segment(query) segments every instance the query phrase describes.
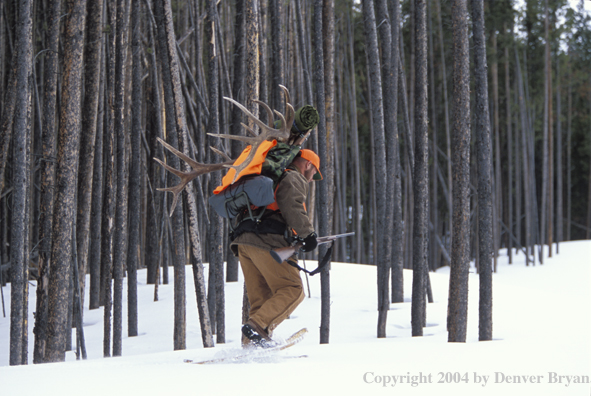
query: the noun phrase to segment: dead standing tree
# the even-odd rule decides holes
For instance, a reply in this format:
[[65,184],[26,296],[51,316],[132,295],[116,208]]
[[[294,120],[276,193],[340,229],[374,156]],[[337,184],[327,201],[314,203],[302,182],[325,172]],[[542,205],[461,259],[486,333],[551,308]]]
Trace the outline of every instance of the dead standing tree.
[[[223,218],[214,214],[210,219],[208,234],[210,267],[213,272],[214,283],[209,286],[215,298],[210,303],[214,308],[214,313],[210,308],[210,317],[215,318],[215,331],[217,343],[225,343],[225,304],[223,268],[224,264],[222,247],[223,243]],[[220,132],[219,85],[219,44],[216,39],[216,27],[217,15],[216,4],[215,0],[206,1],[207,16],[205,30],[206,30],[209,73],[208,77],[209,117],[207,124],[207,132],[209,136],[209,143],[213,146],[219,146],[219,138],[215,137]],[[215,171],[212,175],[211,184],[216,185],[221,184],[221,174]]]
[[[155,16],[158,29],[158,39],[159,45],[158,49],[162,71],[166,115],[166,123],[167,139],[174,148],[180,147],[181,151],[187,150],[186,131],[186,125],[177,53],[171,6],[169,2],[156,1],[155,6]],[[177,196],[176,194],[171,211],[173,240],[174,290],[174,350],[186,349],[185,289],[185,239],[183,221],[183,206],[174,212]],[[170,154],[167,161],[173,168],[180,169],[180,163],[177,156]]]
[[84,72],[84,97],[82,115],[82,123],[80,147],[80,157],[78,187],[78,201],[76,226],[77,236],[76,235],[82,301],[84,302],[85,283],[88,264],[90,223],[94,172],[95,145],[97,128],[99,93],[102,51],[103,7],[103,0],[96,0],[87,3],[86,40],[84,58],[85,67]]
[[375,143],[374,147],[376,187],[376,200],[377,212],[375,218],[378,223],[377,250],[377,255],[374,259],[378,269],[378,318],[377,337],[386,337],[386,327],[387,313],[389,309],[389,291],[388,287],[389,275],[389,258],[386,254],[385,235],[387,231],[386,208],[386,198],[387,180],[384,115],[382,88],[382,82],[375,13],[372,0],[364,0],[362,3],[366,48],[369,64],[370,86],[372,106],[372,119]]
[[65,360],[66,337],[72,332],[66,325],[68,313],[72,250],[72,228],[76,214],[76,187],[81,121],[81,92],[79,88],[82,80],[84,36],[86,9],[86,0],[69,0],[66,5],[66,20],[64,42],[64,70],[62,84],[60,123],[58,142],[57,173],[56,182],[56,202],[61,203],[55,207],[53,226],[53,243],[50,265],[48,334],[45,361],[56,362]]
[[479,309],[479,341],[492,340],[492,234],[493,230],[492,223],[492,153],[490,131],[490,122],[488,110],[488,89],[486,61],[486,52],[484,28],[484,7],[483,0],[471,0],[472,11],[474,46],[475,82],[475,102],[476,137],[478,172],[478,233],[480,292]]
[[413,244],[413,280],[412,303],[412,336],[422,336],[425,323],[428,258],[429,218],[429,211],[428,138],[428,109],[427,76],[427,23],[426,0],[417,0],[415,7],[415,68],[416,74],[415,79],[415,110],[414,114],[415,148],[413,183],[414,209]]
[[32,0],[26,0],[18,3],[18,11],[19,17],[17,29],[16,82],[16,89],[14,123],[14,157],[15,167],[13,175],[14,194],[13,207],[11,249],[11,255],[10,259],[12,264],[11,277],[10,352],[9,361],[10,365],[21,365],[27,363],[28,335],[27,323],[28,313],[29,235],[30,165],[32,74]]
[[125,82],[127,59],[127,42],[129,19],[129,0],[117,0],[117,22],[116,45],[114,106],[115,114],[114,124],[117,141],[117,179],[115,225],[113,245],[113,277],[114,281],[113,296],[113,356],[121,356],[122,352],[123,295],[123,277],[127,259],[128,239],[128,183],[129,173],[128,168],[129,160],[127,132],[125,128],[125,96],[126,86]]
[[[315,66],[313,73],[316,90],[316,107],[319,113],[318,134],[318,153],[322,163],[321,167],[323,172],[327,162],[328,152],[326,137],[327,132],[325,100],[325,86],[323,28],[323,0],[314,0],[314,7],[313,16],[314,48],[313,59]],[[321,273],[321,310],[320,343],[328,343],[330,331],[330,273],[327,266]],[[319,228],[320,235],[327,235],[330,231],[328,228],[328,211],[320,211],[318,218]],[[320,205],[326,204],[329,199],[328,187],[322,182],[319,188],[319,199]],[[327,250],[324,246],[319,249],[319,256],[323,256]]]
[[469,260],[470,256],[470,192],[469,188],[470,174],[470,88],[468,20],[467,0],[453,0],[451,4],[453,27],[453,54],[454,66],[453,75],[454,85],[452,141],[453,153],[453,211],[451,265],[448,310],[448,342],[465,342],[467,325]]

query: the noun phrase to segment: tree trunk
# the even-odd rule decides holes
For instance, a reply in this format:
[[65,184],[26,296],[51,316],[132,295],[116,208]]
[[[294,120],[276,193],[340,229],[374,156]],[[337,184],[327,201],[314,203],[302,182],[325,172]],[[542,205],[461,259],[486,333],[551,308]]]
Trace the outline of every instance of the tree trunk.
[[417,0],[415,7],[415,68],[416,73],[415,102],[415,119],[414,123],[415,139],[415,149],[413,181],[414,214],[413,235],[413,282],[411,323],[413,336],[422,336],[425,324],[425,303],[428,249],[429,225],[429,203],[428,188],[429,184],[428,167],[428,105],[427,82],[427,41],[426,0]]
[[524,205],[525,217],[525,226],[524,243],[526,255],[526,267],[530,261],[529,253],[532,242],[532,223],[531,196],[530,169],[530,165],[527,140],[528,126],[527,112],[525,102],[525,98],[523,86],[523,82],[517,49],[515,48],[517,79],[519,98],[521,129],[522,171]]
[[[155,188],[166,185],[163,182],[163,174],[164,170],[154,161],[148,161],[148,165],[149,173],[148,177],[151,182],[151,191],[148,202],[149,209],[148,213],[146,234],[148,240],[146,250],[147,284],[157,284],[159,280],[157,275],[162,264],[162,231],[164,227],[162,221],[163,204],[165,195],[156,193]],[[149,142],[151,149],[152,157],[163,158],[164,155],[162,145],[158,143],[157,138],[164,138],[161,103],[162,97],[160,89],[159,66],[156,58],[157,46],[158,46],[154,32],[156,28],[155,20],[149,19],[149,32],[150,42],[152,49],[149,58],[151,80],[151,92],[148,111],[151,116],[149,120],[151,132]],[[151,11],[147,4],[148,11]]]
[[[588,202],[587,211],[587,222],[586,239],[591,239],[591,151],[589,155],[590,160],[589,165],[588,189],[588,194],[587,198]],[[591,89],[589,95],[589,126],[591,131]],[[591,83],[591,73],[590,75],[590,85]]]
[[125,92],[126,86],[125,82],[127,59],[127,43],[129,16],[128,9],[128,0],[117,0],[117,19],[114,106],[115,114],[114,124],[117,141],[117,185],[115,223],[113,250],[113,277],[114,281],[113,298],[113,356],[121,356],[122,352],[123,293],[123,283],[124,269],[127,261],[128,239],[128,181],[129,177],[128,162],[128,138],[125,128]]
[[[441,14],[440,0],[435,0],[437,11],[439,38],[439,43],[441,54],[441,59],[440,63],[442,76],[444,115],[444,120],[446,143],[447,165],[447,182],[448,192],[447,196],[448,208],[448,222],[450,226],[453,222],[452,217],[453,210],[452,205],[453,186],[452,167],[451,142],[451,137],[449,115],[447,80],[445,53],[442,18]],[[450,231],[448,247],[451,251],[451,247],[453,239],[453,235]]]
[[[548,1],[546,0],[545,5],[545,39],[546,43],[545,47],[544,80],[544,102],[543,135],[542,144],[543,148],[542,165],[541,207],[540,217],[539,232],[540,239],[539,242],[541,252],[549,239],[548,233],[547,222],[549,191],[549,128],[550,122],[549,105],[549,70],[549,66],[548,17]],[[539,256],[540,263],[543,263],[543,252]]]
[[[572,86],[573,84],[572,79],[573,73],[572,66],[569,61],[569,80],[567,92],[567,127],[566,152],[567,150],[566,172],[567,183],[566,190],[567,195],[566,212],[567,221],[566,224],[566,240],[571,241],[572,201],[572,95]],[[570,47],[569,49],[569,56],[570,54]]]
[[[225,343],[225,309],[223,263],[223,254],[222,250],[223,240],[223,219],[211,210],[210,215],[209,238],[209,256],[210,268],[214,268],[215,306],[215,319],[216,339],[217,343]],[[209,83],[209,118],[207,124],[207,134],[218,134],[220,129],[219,120],[219,82],[218,59],[220,49],[215,39],[215,24],[217,12],[216,8],[215,1],[211,0],[207,3],[206,33],[208,45],[208,57],[209,73],[208,77]],[[221,184],[221,176],[219,171],[211,175],[211,183],[215,186]],[[220,138],[210,137],[209,140],[211,146],[220,147]]]
[[269,0],[268,4],[270,24],[270,31],[269,38],[271,42],[270,67],[271,68],[270,103],[271,108],[276,109],[283,109],[285,105],[284,102],[282,92],[278,85],[285,85],[284,56],[283,43],[285,31],[283,33],[284,25],[282,22],[283,14],[283,8],[282,1],[278,0]]
[[553,218],[554,212],[554,149],[553,145],[554,141],[553,136],[553,115],[552,74],[551,45],[549,36],[551,27],[548,12],[548,0],[546,0],[546,46],[546,78],[547,82],[548,114],[548,186],[547,192],[548,196],[548,204],[547,213],[548,217],[547,236],[547,241],[549,250],[548,255],[552,258],[552,251],[554,228],[554,222]]
[[452,158],[454,178],[453,183],[453,213],[451,263],[448,314],[448,342],[465,342],[467,326],[468,292],[468,282],[470,253],[469,249],[470,243],[470,192],[469,188],[470,168],[470,85],[469,54],[468,23],[467,4],[466,0],[453,0],[451,4],[452,8],[454,76],[454,100],[452,139],[453,154]]
[[[324,66],[325,52],[323,40],[324,36],[323,15],[323,0],[314,0],[313,20],[314,44],[313,62],[315,65],[314,74],[314,78],[316,89],[316,108],[319,112],[320,120],[317,128],[318,132],[318,153],[321,163],[321,173],[325,171],[328,161],[327,122],[325,87],[325,73]],[[320,335],[320,343],[324,344],[329,342],[330,327],[330,278],[329,265],[321,273],[321,312]],[[320,210],[318,218],[319,227],[317,232],[321,235],[326,235],[330,232],[328,214],[327,210]],[[327,209],[330,197],[326,179],[319,186],[319,208]],[[322,257],[326,251],[326,247],[319,248],[319,257]]]
[[106,40],[107,69],[106,73],[105,116],[106,124],[104,140],[105,161],[104,168],[105,180],[103,202],[103,212],[101,236],[101,286],[100,303],[104,306],[103,325],[103,357],[111,357],[111,316],[112,300],[113,238],[115,215],[115,197],[116,191],[115,156],[116,146],[114,130],[114,109],[112,105],[114,96],[115,54],[115,43],[116,11],[115,0],[108,0],[107,7],[108,22],[111,27],[110,33]]
[[141,239],[141,207],[142,175],[141,168],[142,160],[141,150],[142,118],[142,78],[143,70],[141,65],[142,59],[140,21],[141,10],[140,1],[132,0],[131,24],[132,34],[132,62],[133,66],[132,73],[131,138],[131,149],[129,183],[129,240],[127,256],[127,273],[128,295],[127,299],[128,317],[128,337],[138,336],[138,313],[137,290],[137,269],[141,263],[140,249],[142,248]]
[[53,226],[53,241],[50,268],[48,309],[49,309],[46,361],[51,362],[64,361],[66,339],[72,330],[66,327],[68,307],[69,303],[68,298],[71,272],[72,244],[72,226],[75,220],[76,210],[75,190],[78,164],[81,111],[81,92],[79,88],[82,80],[84,37],[86,6],[86,0],[69,0],[66,6],[67,16],[64,40],[64,66],[58,147],[56,187],[56,202],[61,203],[55,207]]
[[[513,248],[514,244],[513,239],[514,234],[513,229],[513,204],[514,198],[513,181],[513,143],[512,118],[511,113],[512,109],[511,102],[510,77],[510,68],[509,47],[507,44],[504,49],[505,65],[505,91],[506,113],[507,145],[507,196],[507,221],[508,237],[506,238],[508,255],[510,264],[513,264]],[[508,39],[511,38],[505,27],[505,31]]]
[[[387,145],[387,157],[390,163],[383,165],[388,169],[395,169],[394,164],[395,145],[398,143],[397,139],[396,117],[397,99],[395,82],[397,74],[397,63],[394,67],[394,57],[392,53],[392,30],[390,24],[390,19],[386,0],[378,0],[377,5],[377,14],[380,20],[378,29],[381,43],[381,63],[383,83],[383,127],[384,139]],[[390,271],[392,264],[392,237],[394,224],[393,220],[395,188],[395,178],[385,178],[386,189],[384,193],[384,211],[380,217],[385,217],[383,224],[384,228],[379,231],[383,234],[382,258],[378,262],[378,317],[377,334],[379,338],[386,338],[387,313],[389,309],[390,295],[389,289]]]
[[[166,115],[166,126],[168,143],[179,149],[179,139],[186,127],[183,105],[182,90],[180,83],[180,77],[176,52],[176,40],[173,27],[172,12],[170,3],[156,1],[155,6],[155,15],[158,28],[160,63],[162,70]],[[183,223],[183,205],[178,205],[171,215],[172,219],[174,280],[174,331],[173,338],[175,350],[181,350],[186,348],[185,286],[185,239]],[[167,161],[173,168],[180,169],[180,161],[174,154],[168,153]],[[174,183],[172,175],[169,175],[168,182],[169,186]]]
[[[374,258],[374,263],[378,269],[378,321],[377,336],[381,338],[386,337],[386,323],[389,306],[389,292],[388,287],[390,258],[386,249],[385,236],[387,230],[386,207],[387,174],[386,153],[386,144],[381,69],[380,64],[376,21],[373,4],[371,0],[362,1],[365,37],[368,59],[368,70],[370,77],[371,104],[372,108],[371,114],[373,130],[375,180],[376,212],[374,217],[378,232],[376,236],[377,254]],[[385,46],[391,43],[384,43],[384,49],[390,54],[390,48]],[[388,26],[389,21],[387,19],[383,22]]]
[[400,145],[398,122],[399,65],[400,15],[400,4],[398,1],[390,2],[391,6],[390,22],[392,39],[391,42],[391,73],[393,77],[391,94],[393,98],[392,108],[393,118],[390,122],[393,122],[393,128],[390,142],[388,144],[388,153],[389,163],[388,168],[394,170],[393,205],[393,227],[391,273],[392,292],[391,301],[396,303],[404,301],[403,274],[403,235],[402,212],[402,189],[401,184],[402,174],[401,170]]
[[97,126],[102,44],[102,35],[103,23],[102,19],[103,11],[103,0],[88,2],[87,7],[88,15],[85,52],[84,57],[85,66],[84,73],[85,93],[82,114],[82,134],[80,144],[80,159],[78,189],[78,199],[76,229],[77,253],[79,268],[80,295],[83,307],[86,276],[88,264],[89,239],[94,171],[95,146]]
[[[479,314],[479,341],[492,340],[492,244],[493,221],[492,214],[492,153],[490,131],[490,122],[488,110],[488,90],[485,36],[484,7],[483,0],[471,0],[474,42],[475,86],[475,122],[478,171],[478,241],[479,253],[478,268],[480,283]],[[502,199],[499,195],[497,199]]]
[[[245,91],[245,56],[246,52],[245,35],[245,18],[244,11],[246,0],[237,0],[236,2],[234,56],[234,73],[232,87],[232,97],[240,103],[244,103]],[[236,106],[232,106],[230,112],[230,135],[244,136],[244,129],[241,125],[243,118],[243,112]],[[239,261],[232,253],[228,252],[226,282],[234,282],[238,281],[239,273]],[[231,150],[231,158],[238,158],[242,150],[242,144],[238,141],[230,140]]]
[[494,157],[495,155],[494,166],[493,188],[490,192],[493,194],[492,209],[492,235],[493,241],[492,248],[494,264],[493,268],[497,268],[497,262],[498,252],[501,242],[500,240],[501,236],[500,226],[502,217],[502,197],[501,164],[500,141],[499,113],[498,74],[498,60],[497,33],[495,31],[491,33],[492,49],[491,69],[492,95],[493,103],[492,107],[493,113]]
[[556,115],[557,113],[556,120],[556,252],[559,253],[559,243],[563,241],[563,229],[564,231],[563,212],[563,163],[562,154],[563,146],[562,141],[563,137],[562,128],[562,99],[561,97],[562,93],[560,67],[560,60],[558,57],[556,60]]
[[32,0],[19,1],[18,8],[19,17],[17,28],[17,50],[16,63],[17,67],[14,130],[14,156],[15,168],[13,174],[14,195],[13,199],[11,251],[11,308],[10,331],[10,352],[9,361],[10,365],[18,365],[27,364],[28,334],[28,305],[29,237],[30,175],[30,160],[32,87]]
[[45,79],[42,137],[43,155],[46,160],[41,162],[41,178],[40,182],[41,194],[40,202],[39,237],[40,242],[38,267],[39,277],[37,284],[35,326],[34,330],[35,338],[34,355],[33,359],[34,363],[43,363],[47,338],[48,302],[49,263],[51,248],[51,233],[53,221],[55,170],[56,144],[57,139],[55,117],[56,110],[58,53],[61,1],[56,0],[51,3],[48,19],[48,34],[47,45],[49,50],[46,54],[44,75]]

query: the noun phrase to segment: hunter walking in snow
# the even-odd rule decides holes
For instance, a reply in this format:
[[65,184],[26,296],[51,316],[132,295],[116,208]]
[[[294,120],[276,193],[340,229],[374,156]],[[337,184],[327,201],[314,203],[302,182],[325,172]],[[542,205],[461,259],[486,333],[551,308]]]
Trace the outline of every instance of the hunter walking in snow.
[[[308,183],[314,180],[322,180],[319,157],[311,150],[303,149],[298,154],[279,181],[275,193],[276,200],[273,204],[260,209],[265,211],[258,224],[248,220],[244,221],[245,215],[238,216],[231,249],[239,258],[243,272],[250,305],[249,319],[241,329],[246,338],[245,344],[253,343],[257,347],[268,347],[274,344],[270,337],[273,330],[294,311],[304,298],[303,284],[298,269],[286,261],[279,264],[270,256],[270,250],[287,246],[296,241],[303,243],[302,251],[309,252],[317,247],[317,237],[304,203],[308,193]],[[297,263],[297,259],[294,255],[290,260]]]

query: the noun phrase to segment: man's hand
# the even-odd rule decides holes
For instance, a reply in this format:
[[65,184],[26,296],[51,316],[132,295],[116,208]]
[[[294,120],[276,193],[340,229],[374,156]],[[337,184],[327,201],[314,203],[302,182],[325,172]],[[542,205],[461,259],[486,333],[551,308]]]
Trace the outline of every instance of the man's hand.
[[318,244],[317,239],[317,234],[314,232],[309,235],[305,238],[303,240],[303,245],[301,249],[304,252],[309,252],[313,250],[317,247]]

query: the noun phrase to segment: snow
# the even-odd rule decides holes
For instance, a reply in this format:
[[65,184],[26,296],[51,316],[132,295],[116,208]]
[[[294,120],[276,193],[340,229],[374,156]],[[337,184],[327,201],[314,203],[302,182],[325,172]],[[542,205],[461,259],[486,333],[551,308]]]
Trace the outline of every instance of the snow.
[[[392,304],[388,314],[387,339],[377,339],[376,267],[356,264],[333,263],[331,271],[331,331],[329,344],[319,345],[320,305],[319,276],[310,277],[311,296],[276,330],[275,337],[285,338],[305,326],[310,332],[300,344],[262,360],[201,366],[182,363],[184,359],[204,360],[240,352],[242,282],[226,283],[226,344],[206,349],[202,347],[191,268],[187,266],[187,350],[173,352],[173,285],[159,285],[159,302],[153,302],[154,286],[145,284],[145,271],[139,274],[139,337],[127,338],[124,322],[123,357],[102,358],[102,309],[85,312],[84,327],[89,360],[76,362],[74,352],[68,352],[65,363],[9,367],[9,340],[10,284],[3,288],[7,317],[0,316],[0,388],[1,395],[105,395],[189,395],[328,394],[377,394],[430,395],[436,393],[463,395],[513,395],[528,392],[537,395],[589,395],[591,371],[591,241],[561,243],[560,253],[545,259],[545,264],[526,267],[523,254],[514,256],[514,264],[508,265],[506,251],[502,252],[493,281],[493,341],[478,342],[478,274],[470,274],[468,338],[466,343],[447,343],[446,318],[449,269],[443,268],[430,275],[435,302],[427,307],[427,326],[422,337],[411,337],[410,304],[412,272],[405,270],[405,303]],[[30,284],[29,356],[32,360],[35,284]]]

